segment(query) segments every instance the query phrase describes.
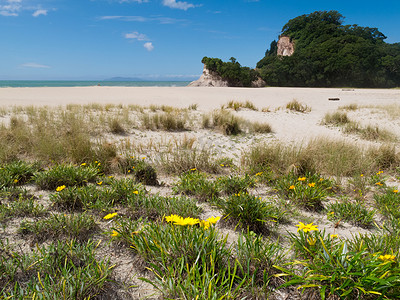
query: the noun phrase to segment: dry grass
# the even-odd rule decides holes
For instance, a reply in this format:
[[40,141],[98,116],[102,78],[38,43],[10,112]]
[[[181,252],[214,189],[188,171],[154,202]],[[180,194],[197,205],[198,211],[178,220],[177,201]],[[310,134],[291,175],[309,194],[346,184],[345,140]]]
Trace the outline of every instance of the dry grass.
[[287,103],[286,108],[292,111],[303,113],[311,112],[311,107],[308,107],[308,106],[301,103],[298,100],[294,99],[291,102]]
[[365,149],[343,140],[333,140],[326,138],[317,138],[304,145],[284,145],[279,143],[271,144],[262,143],[254,146],[242,157],[242,165],[254,173],[269,170],[278,175],[293,171],[302,174],[309,172],[313,173],[317,171],[327,175],[334,176],[338,178],[364,173],[373,173],[380,169],[390,169],[400,162],[400,155],[396,152],[394,147],[385,145],[380,147],[372,147]]

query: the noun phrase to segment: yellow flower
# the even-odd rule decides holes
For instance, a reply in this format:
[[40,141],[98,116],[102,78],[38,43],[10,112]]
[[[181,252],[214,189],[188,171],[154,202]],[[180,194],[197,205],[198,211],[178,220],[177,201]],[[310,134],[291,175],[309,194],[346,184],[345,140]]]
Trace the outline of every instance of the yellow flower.
[[118,213],[112,213],[108,214],[102,218],[106,220],[114,218]]
[[398,193],[398,190],[396,189],[397,190],[393,190],[393,193]]
[[384,185],[380,182],[378,182],[376,183],[374,184],[380,186]]
[[130,171],[132,170],[128,170],[128,173],[132,172]]
[[117,231],[113,230],[111,236],[114,237],[118,236],[119,234]]
[[331,239],[338,238],[338,234],[331,234],[330,237]]
[[320,183],[321,182],[325,180],[322,178],[319,179]]
[[178,221],[183,218],[177,215],[171,214],[173,215],[167,216],[165,218],[166,222],[170,222],[172,223],[176,221]]
[[58,187],[57,186],[56,191],[59,192],[66,188],[66,186],[64,185]]
[[147,159],[145,158],[147,157],[142,157],[143,160]]
[[211,225],[211,223],[210,222],[206,220],[202,220],[200,223],[201,226],[205,228],[203,229],[208,229]]
[[104,183],[101,181],[96,184],[101,185]]
[[315,187],[315,182],[311,183],[309,183],[308,186],[311,187]]
[[224,164],[220,164],[221,167],[224,167]]
[[133,194],[137,194],[136,195],[140,193],[137,191],[133,191]]
[[390,261],[394,261],[396,257],[393,255],[388,254],[386,255],[381,255],[380,254],[379,259],[385,262]]
[[363,177],[364,175],[365,174],[361,174],[360,177]]
[[306,179],[306,177],[299,177],[298,180],[301,181],[305,181]]
[[111,179],[115,176],[109,175],[111,176],[108,176],[109,179]]
[[212,224],[215,224],[219,221],[221,217],[219,216],[217,217],[211,217],[206,220],[208,222]]
[[264,173],[263,172],[259,172],[254,175],[256,176],[260,176]]
[[316,238],[309,237],[308,239],[307,237],[307,240],[310,246],[314,246],[317,240],[316,239]]
[[180,226],[192,225],[199,224],[201,220],[189,217],[187,218],[180,220],[180,222],[175,222],[175,225],[182,225]]
[[292,185],[289,187],[289,190],[292,190],[296,188],[294,187],[296,186]]
[[296,225],[298,228],[297,232],[298,230],[298,233],[301,229],[302,230],[306,233],[312,231],[318,231],[317,225],[313,225],[313,223],[312,223],[305,225],[305,224],[301,222],[300,221],[298,225]]
[[81,166],[86,166],[86,163],[82,163]]
[[383,172],[384,171],[380,171],[375,174],[379,175],[383,173]]
[[18,179],[14,179],[13,183],[14,181],[14,183],[18,183]]
[[191,171],[196,171],[196,168],[192,168],[192,169],[189,170]]
[[132,166],[132,169],[135,169],[135,166]]

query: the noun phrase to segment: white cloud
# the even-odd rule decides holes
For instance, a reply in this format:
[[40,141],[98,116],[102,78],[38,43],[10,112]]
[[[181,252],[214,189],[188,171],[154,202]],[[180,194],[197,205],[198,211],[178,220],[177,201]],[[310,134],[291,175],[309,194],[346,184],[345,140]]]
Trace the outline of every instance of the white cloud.
[[163,0],[163,5],[172,8],[186,10],[190,8],[192,8],[197,7],[193,4],[191,4],[187,2],[182,1],[170,0]]
[[23,1],[21,0],[5,0],[1,1],[0,2],[0,3],[4,3],[0,5],[0,15],[5,16],[18,16],[19,11],[23,8],[22,7],[20,3]]
[[27,68],[52,68],[49,66],[45,65],[32,62],[28,63],[27,63],[20,65],[20,67]]
[[143,34],[136,32],[131,32],[133,33],[129,33],[125,34],[125,38],[130,39],[135,39],[139,41],[147,41],[148,39],[146,35],[144,34]]
[[166,17],[159,16],[155,17],[132,16],[131,16],[102,16],[97,19],[102,20],[117,20],[129,22],[157,22],[161,24],[168,24],[183,23],[188,21],[184,19],[178,19]]
[[32,16],[37,17],[41,15],[47,15],[48,10],[41,9],[37,9],[32,15]]
[[148,51],[152,51],[154,48],[153,44],[151,42],[147,42],[143,45],[145,49],[146,48]]
[[38,5],[29,5],[30,1],[22,0],[0,0],[0,16],[19,16],[19,14],[23,11],[30,11],[32,12],[32,16],[37,17],[41,15],[47,15],[48,11],[47,9],[43,9]]
[[150,2],[147,0],[120,0],[117,2],[122,3],[131,3],[129,2],[143,3]]

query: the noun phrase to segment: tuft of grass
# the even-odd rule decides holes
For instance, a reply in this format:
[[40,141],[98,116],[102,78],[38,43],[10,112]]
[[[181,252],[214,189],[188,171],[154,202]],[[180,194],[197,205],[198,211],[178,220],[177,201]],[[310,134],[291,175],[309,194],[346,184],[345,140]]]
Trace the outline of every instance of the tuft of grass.
[[308,209],[317,211],[323,208],[322,202],[326,199],[327,195],[331,192],[332,186],[332,182],[323,178],[318,174],[310,174],[308,173],[303,176],[298,177],[296,174],[291,173],[286,176],[281,176],[275,183],[275,189],[283,196],[293,200],[300,206]]
[[245,108],[251,110],[258,111],[258,110],[252,102],[248,100],[245,102],[241,102],[232,100],[227,103],[227,104],[222,106],[221,109],[228,108],[228,109],[232,109],[236,111],[238,111],[243,108]]
[[359,108],[358,104],[353,103],[351,104],[339,107],[340,110],[354,111],[358,109],[359,109]]
[[[140,184],[137,184],[131,180],[127,179],[110,179],[107,183],[103,183],[103,181],[98,182],[97,186],[93,185],[78,187],[69,187],[50,195],[50,199],[55,207],[61,210],[72,211],[77,211],[93,209],[99,211],[107,211],[118,205],[125,205],[131,202],[133,199],[145,197],[146,192],[145,188]],[[106,186],[103,188],[98,184],[101,183]]]
[[193,169],[193,170],[183,173],[179,177],[179,181],[173,185],[173,191],[176,193],[181,193],[185,195],[192,195],[196,196],[199,200],[206,201],[212,201],[219,196],[219,189],[217,184],[209,180],[207,174],[199,172]]
[[337,126],[341,126],[347,124],[348,124],[351,122],[346,112],[336,111],[332,113],[327,113],[325,114],[323,122],[325,125],[330,124]]
[[167,111],[167,112],[151,114],[147,113],[142,114],[141,117],[142,127],[149,130],[156,130],[177,131],[183,131],[188,130],[187,125],[187,121],[188,117],[187,114],[183,114],[179,111]]
[[369,210],[359,202],[343,201],[345,202],[337,202],[328,204],[326,208],[328,212],[328,219],[335,223],[341,220],[343,220],[364,228],[369,228],[373,225],[374,221],[374,217],[376,213],[375,210]]
[[350,122],[344,127],[344,131],[345,133],[356,134],[360,136],[362,138],[368,140],[375,141],[392,142],[397,140],[396,136],[391,132],[385,129],[380,128],[376,125],[368,125],[365,127],[363,127],[359,124],[355,122]]
[[43,205],[36,203],[35,198],[31,197],[27,199],[20,195],[19,199],[9,203],[0,203],[0,222],[8,220],[14,217],[39,217],[44,216],[47,212]]
[[375,200],[378,208],[382,214],[388,217],[392,217],[396,219],[400,219],[400,194],[398,190],[398,189],[391,188],[387,188],[384,194],[375,194],[374,197]]
[[159,168],[167,174],[180,174],[187,171],[192,169],[196,169],[203,172],[212,173],[217,173],[220,171],[221,167],[213,157],[210,151],[211,150],[203,149],[200,150],[195,148],[189,149],[182,149],[177,147],[168,153],[161,153],[158,162]]
[[4,299],[21,299],[25,298],[34,299],[85,299],[96,298],[106,290],[111,288],[112,274],[113,267],[108,260],[98,260],[96,257],[96,248],[99,246],[92,241],[82,244],[72,240],[67,242],[59,241],[46,246],[38,247],[29,255],[20,253],[16,251],[5,241],[0,241],[0,268],[2,272],[0,276],[0,280],[2,288],[1,292]]
[[251,123],[251,131],[258,133],[262,133],[264,134],[269,133],[273,133],[271,125],[267,123],[253,122]]
[[243,177],[230,175],[231,176],[226,176],[218,177],[216,181],[220,191],[228,195],[236,194],[241,193],[247,193],[249,188],[255,187],[256,182],[255,178],[246,174]]
[[119,119],[115,118],[114,118],[109,121],[109,126],[111,133],[115,134],[119,134],[121,135],[126,133],[126,132]]
[[18,230],[19,233],[23,235],[32,235],[34,241],[43,242],[48,240],[69,239],[75,239],[79,241],[86,241],[98,230],[98,226],[93,218],[87,214],[76,214],[72,215],[54,214],[48,218],[35,221],[22,221]]
[[150,195],[145,197],[131,197],[128,201],[128,205],[131,209],[131,214],[135,219],[146,218],[152,220],[161,220],[165,216],[174,214],[179,215],[185,217],[198,218],[202,210],[201,208],[197,206],[197,201],[193,199],[185,197],[165,197],[158,195]]
[[285,222],[285,212],[277,208],[273,204],[267,203],[259,197],[247,194],[248,193],[238,193],[240,194],[231,195],[225,200],[218,201],[217,206],[222,210],[224,217],[228,222],[245,229],[248,229],[257,233],[265,234],[269,233],[268,224],[274,224],[277,222]]
[[[291,234],[291,237],[294,244],[298,245],[298,249],[309,259],[305,261],[297,258],[286,265],[287,267],[278,267],[282,276],[290,276],[290,279],[281,287],[295,286],[299,286],[303,293],[309,299],[316,297],[326,299],[333,297],[343,299],[370,298],[370,295],[374,295],[373,298],[386,298],[391,299],[396,297],[400,290],[400,283],[392,284],[400,275],[400,268],[397,261],[398,249],[394,254],[394,260],[390,254],[386,259],[386,253],[381,252],[371,253],[361,248],[354,251],[350,250],[346,241],[342,241],[339,237],[331,237],[323,232],[319,232],[317,228],[316,231],[308,232],[300,230],[297,235]],[[300,266],[300,272],[297,272]],[[390,272],[391,276],[387,276]]]
[[288,103],[287,102],[286,109],[293,111],[303,113],[311,112],[311,107],[308,107],[308,106],[301,103],[298,100],[294,99],[293,100]]
[[214,128],[216,127],[220,129],[225,135],[236,135],[241,133],[242,132],[242,128],[245,122],[243,119],[236,116],[229,111],[224,110],[220,109],[222,110],[215,110],[212,114],[212,125]]
[[231,253],[226,244],[226,237],[221,237],[212,225],[208,230],[200,226],[183,226],[161,223],[152,223],[144,225],[141,230],[134,230],[135,234],[131,233],[134,227],[128,226],[119,231],[120,237],[134,249],[146,262],[150,267],[150,271],[156,275],[151,279],[142,279],[151,284],[162,293],[164,298],[181,298],[194,299],[199,296],[203,299],[218,299],[226,297],[232,299],[237,299],[240,294],[240,287],[246,283],[247,278],[242,279],[237,276],[239,269],[237,262],[230,262]]
[[99,174],[98,162],[92,165],[78,166],[63,164],[57,165],[46,171],[35,173],[34,180],[37,186],[42,189],[53,190],[60,186],[80,186],[88,184],[90,182],[95,182]]

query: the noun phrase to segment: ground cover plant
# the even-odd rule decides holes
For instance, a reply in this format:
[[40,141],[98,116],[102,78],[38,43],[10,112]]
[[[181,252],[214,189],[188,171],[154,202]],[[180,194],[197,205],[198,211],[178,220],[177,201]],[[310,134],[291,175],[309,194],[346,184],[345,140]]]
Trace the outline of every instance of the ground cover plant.
[[[7,140],[0,145],[0,299],[312,299],[395,299],[400,296],[399,257],[400,241],[399,156],[396,143],[362,147],[347,140],[312,139],[303,144],[286,144],[263,139],[259,142],[249,122],[245,119],[237,121],[241,132],[236,135],[217,132],[226,125],[214,125],[213,116],[209,116],[210,131],[203,127],[203,112],[196,111],[197,107],[180,109],[167,106],[91,105],[83,106],[67,106],[64,113],[45,108],[11,109],[9,122],[0,126],[0,137]],[[205,137],[193,136],[164,125],[144,132],[144,116],[163,116],[181,114],[185,121],[185,129],[210,134]],[[243,109],[252,110],[251,105],[232,101],[231,105],[214,113],[238,118]],[[210,146],[220,138],[233,142],[220,153]],[[232,150],[248,138],[255,139],[240,155],[232,155]],[[71,135],[69,142],[83,136],[75,150],[61,146],[66,135]],[[150,140],[155,135],[164,134],[178,134],[170,139]],[[139,142],[147,133],[150,137],[146,143]],[[355,112],[350,108],[345,108],[348,114]],[[247,111],[251,115],[263,112]],[[126,140],[131,134],[135,140]],[[288,114],[295,117],[308,115]]]

